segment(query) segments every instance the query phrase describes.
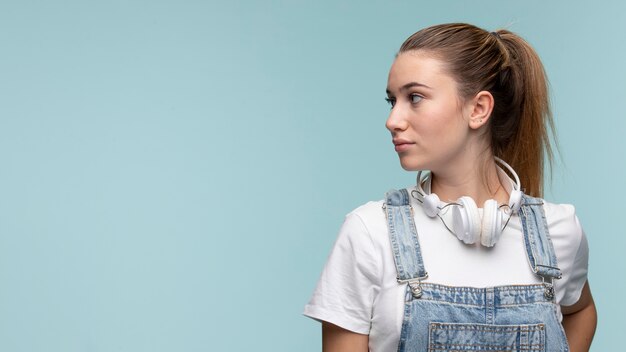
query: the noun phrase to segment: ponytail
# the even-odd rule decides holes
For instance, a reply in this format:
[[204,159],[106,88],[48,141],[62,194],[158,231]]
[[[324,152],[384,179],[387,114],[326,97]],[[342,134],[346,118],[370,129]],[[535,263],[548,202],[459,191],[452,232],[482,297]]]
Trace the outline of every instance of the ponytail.
[[[523,39],[517,35],[507,30],[500,30],[496,32],[498,41],[502,44],[503,58],[498,82],[507,98],[511,100],[510,111],[497,111],[502,114],[495,114],[491,130],[491,144],[495,155],[507,161],[517,171],[526,194],[533,196],[543,196],[544,149],[550,166],[552,166],[553,156],[548,130],[555,136],[553,119],[551,114],[548,96],[548,82],[543,66],[535,50]],[[507,119],[516,121],[513,133],[506,133]],[[496,97],[496,106],[499,103]]]
[[551,167],[553,156],[548,130],[555,136],[554,127],[548,99],[548,84],[545,72],[537,53],[524,39],[506,29],[490,33],[472,25],[460,23],[453,23],[428,27],[414,34],[405,41],[400,49],[400,53],[413,50],[424,50],[432,53],[444,61],[449,72],[459,85],[459,93],[462,98],[468,98],[484,90],[488,91],[493,95],[495,103],[489,122],[488,133],[493,154],[509,163],[518,173],[524,192],[531,196],[542,197],[543,190],[544,150]]

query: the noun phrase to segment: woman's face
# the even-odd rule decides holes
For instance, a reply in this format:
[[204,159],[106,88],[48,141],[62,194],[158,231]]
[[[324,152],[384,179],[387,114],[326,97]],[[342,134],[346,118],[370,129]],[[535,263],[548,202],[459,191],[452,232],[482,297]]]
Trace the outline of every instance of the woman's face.
[[399,54],[395,60],[389,72],[387,91],[388,99],[392,107],[386,126],[392,135],[394,144],[404,170],[418,170],[425,169],[436,171],[453,164],[463,157],[469,139],[470,129],[468,125],[469,108],[460,102],[456,81],[444,71],[442,62],[423,52],[413,51]]

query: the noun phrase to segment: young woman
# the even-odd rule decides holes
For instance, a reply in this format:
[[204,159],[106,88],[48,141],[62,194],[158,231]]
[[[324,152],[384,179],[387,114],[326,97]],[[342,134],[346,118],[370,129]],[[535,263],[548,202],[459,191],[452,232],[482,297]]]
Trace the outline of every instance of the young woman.
[[596,311],[587,281],[587,242],[572,205],[549,203],[541,198],[545,151],[552,158],[547,130],[552,126],[544,69],[536,53],[522,38],[507,30],[489,32],[468,24],[445,24],[426,28],[410,36],[401,47],[389,72],[387,94],[392,109],[386,124],[403,168],[408,171],[429,170],[418,173],[416,186],[386,192],[384,200],[364,204],[347,215],[312,298],[303,314],[321,321],[324,351],[557,351],[587,351],[596,327]]

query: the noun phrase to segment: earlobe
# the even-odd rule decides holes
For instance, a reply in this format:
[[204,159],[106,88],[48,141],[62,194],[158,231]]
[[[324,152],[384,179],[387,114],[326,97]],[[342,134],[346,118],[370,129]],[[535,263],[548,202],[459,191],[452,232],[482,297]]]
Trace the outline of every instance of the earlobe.
[[477,129],[481,127],[487,123],[490,117],[493,110],[494,104],[494,99],[491,93],[487,91],[481,91],[476,95],[472,101],[472,110],[470,116],[469,124],[471,129]]

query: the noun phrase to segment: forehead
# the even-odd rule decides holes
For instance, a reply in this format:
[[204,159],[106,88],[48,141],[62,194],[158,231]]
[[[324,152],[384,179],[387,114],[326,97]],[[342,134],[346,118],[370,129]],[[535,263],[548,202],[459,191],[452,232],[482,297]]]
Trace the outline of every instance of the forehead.
[[421,51],[410,51],[401,53],[397,56],[392,65],[389,73],[388,82],[388,89],[393,92],[408,83],[415,82],[425,85],[434,89],[456,89],[456,81],[446,72],[444,62],[432,55]]

